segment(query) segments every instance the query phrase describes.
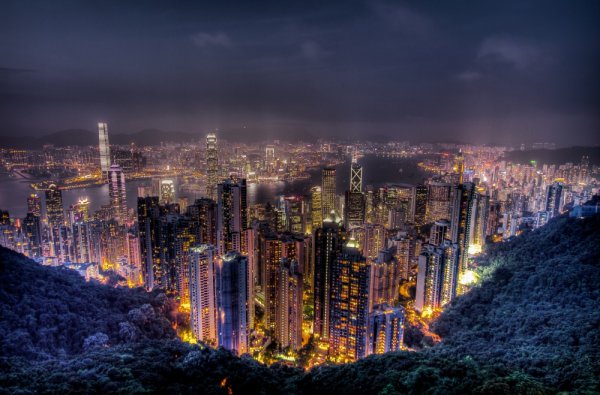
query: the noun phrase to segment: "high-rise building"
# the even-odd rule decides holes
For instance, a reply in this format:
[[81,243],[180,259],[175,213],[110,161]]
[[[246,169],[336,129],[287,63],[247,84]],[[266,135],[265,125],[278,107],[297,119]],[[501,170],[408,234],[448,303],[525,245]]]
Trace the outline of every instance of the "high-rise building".
[[370,261],[371,271],[369,292],[370,300],[370,310],[376,305],[385,304],[394,305],[398,297],[399,293],[400,275],[398,263],[394,256],[392,249],[387,249],[379,252],[378,257]]
[[163,178],[158,181],[158,192],[160,204],[172,204],[177,202],[177,184],[176,179],[172,178]]
[[369,314],[368,340],[367,349],[367,355],[376,354],[381,354],[389,352],[399,351],[402,349],[404,332],[405,310],[401,307],[392,308],[386,305],[379,306]]
[[415,238],[410,235],[406,232],[398,232],[395,236],[389,239],[388,246],[392,251],[398,265],[399,277],[403,280],[408,280],[412,272],[412,269],[415,258],[416,247]]
[[476,191],[473,183],[466,183],[456,186],[453,194],[452,211],[450,234],[451,243],[457,243],[460,249],[459,254],[459,259],[460,263],[459,270],[459,275],[462,275],[467,269],[469,243],[471,240],[471,235],[473,231],[473,223],[472,219],[476,211]]
[[41,199],[38,194],[33,193],[35,194],[30,194],[27,199],[28,213],[30,213],[34,215],[34,216],[41,217]]
[[455,298],[458,289],[459,271],[459,254],[460,250],[457,244],[453,244],[446,240],[446,241],[439,246],[443,252],[443,273],[441,293],[439,302],[442,307],[448,304]]
[[217,216],[217,229],[218,249],[221,256],[230,251],[239,251],[242,253],[247,253],[244,238],[244,232],[248,228],[247,209],[247,194],[246,179],[240,179],[238,180],[228,179],[218,185]]
[[261,280],[260,284],[264,295],[264,314],[265,328],[270,331],[275,331],[276,325],[278,294],[277,290],[278,278],[280,270],[281,261],[283,257],[282,252],[282,239],[273,233],[260,235],[260,248]]
[[45,192],[47,217],[50,228],[55,228],[65,224],[64,209],[62,198],[62,193],[56,184],[50,184],[48,188]]
[[315,231],[318,228],[322,226],[323,219],[322,198],[322,190],[320,186],[316,186],[311,188],[310,194],[311,198],[310,206],[311,210],[311,220],[312,226],[311,233]]
[[197,230],[197,238],[200,243],[217,246],[217,204],[213,200],[206,198],[196,199],[195,203],[187,207],[187,214],[196,222]]
[[321,228],[316,229],[314,236],[314,322],[313,332],[316,336],[326,339],[329,337],[331,305],[331,295],[332,267],[333,263],[341,249],[346,237],[344,233],[336,223],[330,220],[325,220]]
[[42,256],[42,230],[41,217],[29,211],[23,221],[23,230],[29,241],[29,248],[31,255],[29,256],[35,258]]
[[73,243],[74,261],[78,263],[87,263],[91,262],[91,235],[89,227],[87,222],[81,221],[76,221],[72,226]]
[[217,311],[215,301],[215,265],[217,258],[217,252],[214,246],[204,244],[190,248],[189,283],[190,308],[192,332],[195,338],[206,343],[216,345],[217,341]]
[[554,217],[560,214],[561,210],[561,206],[563,190],[563,184],[559,182],[555,182],[547,187],[547,192],[545,208],[545,211],[549,212],[549,217]]
[[439,220],[434,223],[431,228],[430,233],[429,244],[436,246],[440,246],[444,240],[450,239],[450,222],[446,220]]
[[249,344],[250,322],[252,322],[253,308],[254,304],[251,286],[248,280],[252,277],[249,271],[248,259],[236,252],[229,252],[217,261],[215,268],[215,300],[217,308],[217,327],[218,345],[241,355],[249,351]]
[[127,220],[127,207],[126,192],[125,177],[124,173],[119,165],[115,164],[110,166],[108,174],[109,184],[109,192],[110,204],[115,218],[118,222],[123,223]]
[[463,183],[464,172],[465,168],[464,161],[464,156],[461,149],[458,153],[455,157],[454,170],[454,172],[456,176],[456,181],[459,185]]
[[219,182],[218,153],[217,138],[215,133],[209,133],[206,138],[206,170],[207,174],[206,195],[209,199],[216,200],[217,198],[217,185]]
[[356,193],[362,193],[362,175],[363,171],[361,165],[355,162],[354,161],[351,165],[350,188],[349,192]]
[[330,354],[340,362],[350,362],[365,357],[367,353],[367,338],[369,301],[370,266],[357,248],[354,241],[350,240],[333,262],[331,273],[332,282],[331,289],[331,319],[329,343],[330,347]]
[[277,307],[275,331],[275,336],[281,348],[289,347],[294,350],[299,350],[302,346],[303,286],[303,277],[298,269],[298,265],[296,261],[284,258],[281,263],[277,278]]
[[427,216],[426,218],[427,211],[428,187],[425,185],[420,184],[415,187],[414,210],[414,221],[415,225],[420,227],[427,223]]
[[386,230],[384,226],[380,224],[367,224],[362,227],[354,229],[352,233],[357,241],[359,248],[364,256],[370,259],[374,259],[378,256],[379,252],[385,248],[386,244]]
[[321,191],[322,195],[321,199],[322,215],[323,219],[329,217],[330,213],[335,210],[336,192],[336,172],[335,168],[324,168],[322,171],[322,180]]
[[345,194],[344,217],[344,224],[347,229],[351,229],[362,226],[365,222],[366,202],[364,193],[360,192],[356,192],[346,191]]
[[440,307],[443,277],[443,251],[439,248],[427,244],[418,259],[418,271],[416,288],[415,309],[417,312],[429,314],[435,309]]
[[452,201],[452,184],[437,182],[431,182],[428,184],[427,201],[427,209],[426,222],[430,223],[442,219],[450,219],[451,215]]
[[107,175],[111,165],[111,160],[109,140],[107,127],[107,123],[98,123],[99,133],[99,146],[100,164],[103,175]]

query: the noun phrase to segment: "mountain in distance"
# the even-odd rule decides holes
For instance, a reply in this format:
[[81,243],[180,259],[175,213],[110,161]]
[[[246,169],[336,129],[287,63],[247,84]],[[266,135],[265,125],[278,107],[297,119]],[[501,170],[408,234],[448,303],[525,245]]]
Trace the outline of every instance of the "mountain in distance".
[[522,151],[518,150],[510,151],[505,154],[505,159],[514,163],[526,164],[535,161],[539,164],[557,164],[570,163],[579,164],[583,156],[588,156],[590,165],[600,165],[600,146],[589,147],[573,146],[573,147],[553,149],[554,150],[544,149],[528,150]]
[[308,371],[279,364],[267,367],[248,357],[238,358],[228,351],[184,343],[176,339],[167,322],[177,320],[164,296],[139,290],[117,289],[84,281],[79,275],[62,268],[43,267],[16,253],[0,248],[0,393],[73,392],[174,393],[191,392],[213,394],[307,394],[328,393],[351,394],[549,394],[561,393],[592,394],[600,391],[600,215],[585,219],[558,217],[543,227],[502,243],[491,245],[477,263],[481,282],[468,293],[456,299],[439,318],[432,328],[443,338],[441,343],[418,352],[407,351],[371,356],[352,364],[319,366]]

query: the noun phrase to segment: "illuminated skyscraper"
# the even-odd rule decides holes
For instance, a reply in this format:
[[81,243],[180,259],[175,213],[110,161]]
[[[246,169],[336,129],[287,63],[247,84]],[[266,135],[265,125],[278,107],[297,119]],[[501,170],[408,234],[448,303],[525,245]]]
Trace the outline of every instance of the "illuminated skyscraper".
[[41,217],[32,213],[33,212],[28,212],[26,216],[23,221],[23,230],[29,241],[29,249],[31,253],[30,257],[38,257],[42,256],[42,230]]
[[249,341],[250,323],[252,319],[254,301],[249,280],[251,276],[247,257],[243,256],[236,252],[228,252],[215,264],[215,301],[217,308],[217,327],[218,345],[241,355],[249,351]]
[[461,149],[459,152],[455,157],[454,170],[454,172],[456,176],[456,181],[459,185],[463,183],[464,172],[465,168],[464,163],[464,156]]
[[436,246],[440,246],[443,242],[445,240],[450,238],[450,225],[449,221],[445,220],[440,220],[435,222],[432,226],[430,231],[430,235],[429,244]]
[[190,248],[189,283],[190,306],[192,333],[197,340],[216,345],[217,339],[217,322],[215,298],[215,266],[217,258],[217,252],[214,246],[204,244],[199,246]]
[[329,336],[331,304],[331,272],[333,263],[341,249],[345,239],[345,235],[338,225],[334,222],[330,220],[323,221],[323,226],[315,231],[314,240],[314,326],[313,330],[315,335],[327,339]]
[[547,194],[545,208],[549,215],[550,218],[554,217],[560,214],[563,190],[563,183],[555,182],[547,187]]
[[303,278],[302,274],[298,272],[298,267],[297,262],[284,258],[279,268],[277,279],[277,307],[275,331],[275,336],[281,348],[289,347],[294,350],[299,350],[302,346],[302,326],[303,304],[302,305]]
[[443,277],[443,251],[439,248],[429,245],[424,249],[418,259],[418,271],[416,288],[415,309],[417,312],[429,314],[435,309],[440,307]]
[[62,198],[62,193],[56,184],[50,184],[48,188],[45,192],[46,200],[46,207],[48,223],[51,228],[56,228],[60,226],[65,224],[64,210]]
[[248,226],[247,213],[247,194],[246,179],[235,180],[228,179],[218,185],[217,216],[217,229],[218,249],[221,256],[230,251],[239,251],[245,254],[246,248],[244,238],[244,233]]
[[367,355],[376,354],[381,354],[389,352],[400,351],[402,348],[404,331],[405,311],[402,307],[397,307],[393,308],[386,305],[379,306],[369,314],[368,342],[367,347]]
[[450,234],[450,239],[452,243],[456,243],[460,249],[459,254],[459,275],[461,275],[467,270],[468,254],[467,254],[473,228],[473,217],[476,212],[476,193],[474,184],[469,182],[456,186],[453,194],[452,211]]
[[99,133],[99,149],[101,170],[104,175],[107,175],[111,165],[110,147],[109,143],[108,132],[106,123],[98,123]]
[[318,228],[322,226],[323,219],[322,198],[322,192],[321,187],[317,186],[311,188],[310,194],[311,198],[311,211],[312,233]]
[[219,182],[218,153],[217,138],[215,133],[209,133],[206,138],[206,166],[207,176],[206,193],[207,197],[213,200],[217,200],[217,185]]
[[428,185],[427,209],[426,222],[433,222],[442,219],[450,219],[452,207],[452,184],[436,182],[430,182]]
[[379,224],[367,224],[362,227],[353,230],[353,234],[358,243],[358,247],[364,256],[371,259],[375,259],[378,255],[380,251],[384,249],[386,244],[386,230],[384,226]]
[[458,245],[450,243],[449,241],[445,241],[440,247],[443,251],[443,273],[441,293],[439,302],[442,307],[451,302],[455,297],[458,291],[459,269],[459,254],[460,250]]
[[33,193],[35,194],[30,194],[27,199],[28,213],[30,213],[34,215],[34,216],[41,217],[41,199],[38,194]]
[[322,217],[326,218],[330,215],[331,211],[335,211],[336,189],[336,172],[335,168],[326,168],[322,170],[322,182],[321,189],[322,195],[321,199],[322,211]]
[[87,263],[91,262],[91,235],[89,227],[87,223],[83,221],[76,221],[72,226],[74,261],[78,263]]
[[176,179],[172,178],[164,178],[159,180],[158,188],[159,190],[159,198],[161,204],[169,204],[176,203],[177,199],[177,190]]
[[377,258],[370,261],[371,269],[369,292],[370,300],[370,309],[376,305],[385,304],[394,305],[398,298],[399,292],[400,276],[398,263],[393,254],[393,249],[387,249],[379,252]]
[[282,240],[274,233],[261,235],[260,240],[260,251],[261,277],[261,287],[264,294],[265,326],[266,329],[274,332],[276,328],[277,307],[278,297],[277,286],[282,256]]
[[192,219],[196,221],[198,240],[201,243],[216,246],[217,244],[217,205],[213,200],[206,198],[196,199],[195,203],[187,207],[187,213]]
[[367,352],[367,338],[369,301],[370,266],[351,240],[343,249],[333,262],[331,273],[332,282],[331,287],[331,304],[330,347],[330,353],[341,362],[355,361],[366,356]]
[[356,193],[362,193],[362,173],[363,173],[361,165],[355,162],[354,161],[351,165],[350,188],[350,192]]
[[426,215],[427,211],[427,207],[428,189],[426,185],[419,184],[415,187],[414,212],[414,222],[416,226],[423,226],[427,221]]
[[109,185],[109,192],[110,204],[116,220],[121,223],[125,222],[127,218],[127,207],[126,192],[125,177],[124,173],[118,164],[111,165],[108,173]]

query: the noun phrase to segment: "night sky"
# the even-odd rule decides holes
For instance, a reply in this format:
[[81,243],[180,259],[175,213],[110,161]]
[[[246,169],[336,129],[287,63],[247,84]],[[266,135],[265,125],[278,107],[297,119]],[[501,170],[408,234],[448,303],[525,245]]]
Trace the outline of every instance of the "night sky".
[[308,133],[319,136],[387,136],[412,140],[450,140],[511,144],[552,141],[559,145],[600,144],[600,1],[476,1],[388,2],[376,1],[328,3],[322,1],[270,2],[197,2],[191,1],[2,1],[0,15],[0,135],[41,135],[69,128],[94,129],[97,121],[108,121],[111,132],[134,132],[146,128],[203,133],[214,128],[259,128],[274,136]]

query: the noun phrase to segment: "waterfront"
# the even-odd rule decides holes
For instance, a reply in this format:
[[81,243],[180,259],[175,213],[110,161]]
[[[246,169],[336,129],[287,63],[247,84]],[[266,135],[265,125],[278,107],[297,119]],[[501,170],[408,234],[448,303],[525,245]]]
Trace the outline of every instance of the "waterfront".
[[[363,186],[371,185],[378,186],[387,183],[409,183],[414,184],[422,181],[425,175],[417,165],[417,160],[413,158],[386,158],[368,155],[358,161],[363,167]],[[283,194],[297,194],[306,195],[311,187],[321,183],[321,177],[320,170],[309,171],[310,178],[287,182],[280,182],[264,184],[249,184],[248,189],[248,204],[263,203],[275,200],[276,196]],[[0,174],[0,209],[9,211],[12,217],[24,217],[27,209],[26,200],[28,195],[34,192],[30,187],[31,180],[25,180],[21,178],[11,177],[7,174]],[[76,202],[81,197],[87,197],[90,202],[90,210],[97,210],[102,204],[108,204],[108,185],[104,185],[63,191],[63,202],[65,209]],[[348,187],[350,175],[350,163],[347,161],[337,166],[337,191],[341,194]],[[135,180],[127,182],[127,195],[128,207],[132,208],[136,207],[137,190],[138,186],[151,185],[151,180]],[[198,196],[187,196],[191,201]],[[44,192],[38,192],[42,197]]]

